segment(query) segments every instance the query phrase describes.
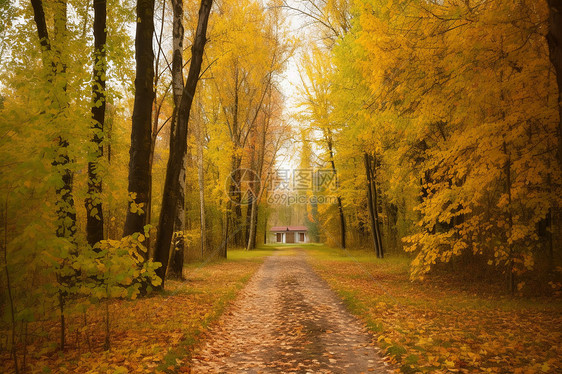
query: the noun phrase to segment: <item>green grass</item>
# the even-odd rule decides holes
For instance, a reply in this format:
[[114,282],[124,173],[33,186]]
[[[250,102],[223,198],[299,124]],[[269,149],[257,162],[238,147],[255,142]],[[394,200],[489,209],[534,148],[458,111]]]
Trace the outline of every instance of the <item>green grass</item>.
[[227,261],[240,261],[257,260],[262,261],[264,258],[273,254],[278,250],[277,248],[261,247],[253,250],[247,251],[248,250],[239,249],[229,250],[227,254]]

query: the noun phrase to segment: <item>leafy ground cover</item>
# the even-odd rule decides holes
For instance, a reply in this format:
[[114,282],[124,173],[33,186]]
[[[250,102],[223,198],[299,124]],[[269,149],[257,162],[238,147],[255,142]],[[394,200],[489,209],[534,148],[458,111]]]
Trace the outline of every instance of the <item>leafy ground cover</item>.
[[[229,260],[209,263],[197,263],[188,265],[183,271],[187,279],[183,282],[168,280],[165,292],[131,301],[121,300],[109,304],[111,328],[111,349],[103,350],[105,331],[104,306],[91,307],[84,313],[76,313],[67,317],[67,346],[64,352],[59,351],[56,343],[60,328],[58,321],[42,321],[27,325],[28,339],[25,349],[26,373],[170,373],[185,370],[189,367],[190,354],[202,334],[220,315],[261,264],[266,255],[272,254],[273,249],[249,251],[235,250],[229,251]],[[13,372],[13,364],[8,352],[0,352],[0,366],[7,372]],[[20,372],[23,358],[23,347],[20,347]]]
[[475,373],[487,372],[498,373],[521,373],[562,372],[562,345],[561,341],[562,303],[561,299],[508,296],[498,291],[498,287],[477,282],[470,284],[459,284],[444,275],[434,276],[422,282],[410,282],[408,274],[409,259],[404,257],[390,257],[381,260],[366,251],[333,249],[310,244],[307,248],[311,265],[344,300],[350,310],[365,321],[379,345],[387,355],[387,359],[405,373],[427,372],[436,373],[452,372]]

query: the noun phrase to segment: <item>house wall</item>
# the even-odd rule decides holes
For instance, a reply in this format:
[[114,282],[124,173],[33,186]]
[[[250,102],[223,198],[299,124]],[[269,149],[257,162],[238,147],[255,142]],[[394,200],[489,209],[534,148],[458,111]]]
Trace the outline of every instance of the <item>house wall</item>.
[[[308,243],[309,241],[309,237],[307,232],[304,232],[295,231],[291,233],[295,234],[294,235],[294,243]],[[282,241],[280,242],[277,241],[277,232],[270,232],[270,234],[268,240],[269,243],[287,243],[287,234],[286,232],[282,232],[280,233],[282,237]],[[304,241],[300,240],[300,233],[304,233]]]

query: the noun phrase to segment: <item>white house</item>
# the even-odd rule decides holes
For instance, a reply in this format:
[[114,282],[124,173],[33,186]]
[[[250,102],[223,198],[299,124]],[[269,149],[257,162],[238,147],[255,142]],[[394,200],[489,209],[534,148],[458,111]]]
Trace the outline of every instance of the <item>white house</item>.
[[270,243],[307,243],[309,239],[308,236],[308,228],[305,226],[275,226],[270,229]]

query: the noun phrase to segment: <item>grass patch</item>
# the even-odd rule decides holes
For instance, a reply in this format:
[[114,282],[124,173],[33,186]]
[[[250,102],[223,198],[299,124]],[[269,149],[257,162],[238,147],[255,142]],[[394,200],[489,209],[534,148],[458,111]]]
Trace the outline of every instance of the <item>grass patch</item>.
[[303,246],[307,250],[309,262],[343,300],[351,312],[361,318],[373,334],[378,345],[385,352],[387,360],[404,373],[467,372],[508,372],[521,373],[562,372],[562,349],[560,327],[562,323],[562,304],[560,299],[512,297],[493,291],[482,281],[456,287],[457,283],[444,276],[435,277],[423,282],[410,282],[408,272],[409,258],[404,256],[378,259],[370,252],[362,250],[344,250],[315,245]]

